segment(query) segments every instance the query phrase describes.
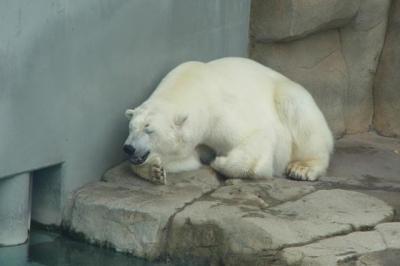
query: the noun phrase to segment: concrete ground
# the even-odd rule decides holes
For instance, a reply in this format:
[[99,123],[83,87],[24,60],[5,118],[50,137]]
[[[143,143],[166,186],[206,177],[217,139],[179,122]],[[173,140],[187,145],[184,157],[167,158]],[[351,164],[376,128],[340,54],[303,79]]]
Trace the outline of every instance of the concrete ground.
[[208,168],[168,177],[169,182],[166,186],[154,185],[133,176],[126,162],[107,172],[102,181],[86,185],[74,194],[64,215],[65,227],[73,232],[78,233],[92,243],[103,244],[133,255],[151,260],[169,259],[174,261],[200,265],[355,265],[395,265],[394,261],[400,261],[400,140],[380,137],[371,133],[345,137],[337,142],[336,147],[328,173],[317,182],[302,182],[278,178],[260,181],[242,180],[221,180],[217,174]]

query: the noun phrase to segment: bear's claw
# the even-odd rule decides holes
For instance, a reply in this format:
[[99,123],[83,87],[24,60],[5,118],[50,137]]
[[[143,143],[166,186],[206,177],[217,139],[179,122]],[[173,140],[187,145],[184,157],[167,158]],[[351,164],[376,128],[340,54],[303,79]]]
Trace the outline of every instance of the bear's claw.
[[286,170],[286,176],[291,179],[295,180],[304,181],[316,181],[318,177],[310,166],[303,162],[295,161],[296,162],[291,162],[288,166]]
[[166,178],[166,173],[165,169],[161,166],[157,164],[152,164],[151,167],[150,177],[150,181],[158,184],[162,184],[164,185],[167,183]]

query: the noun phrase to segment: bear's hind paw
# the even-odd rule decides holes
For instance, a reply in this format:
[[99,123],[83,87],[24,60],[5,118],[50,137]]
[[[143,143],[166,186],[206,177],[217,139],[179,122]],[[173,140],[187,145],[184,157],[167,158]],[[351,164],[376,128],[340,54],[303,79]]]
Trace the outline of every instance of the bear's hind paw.
[[289,164],[286,169],[286,176],[291,179],[295,180],[304,181],[316,181],[318,178],[318,173],[314,170],[312,166],[309,165],[305,162],[297,161],[296,161],[289,163]]

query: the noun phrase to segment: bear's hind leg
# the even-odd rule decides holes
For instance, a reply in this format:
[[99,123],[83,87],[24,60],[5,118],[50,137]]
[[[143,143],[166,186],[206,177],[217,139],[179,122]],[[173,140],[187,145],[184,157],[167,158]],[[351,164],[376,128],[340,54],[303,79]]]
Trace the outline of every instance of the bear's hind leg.
[[320,176],[324,174],[329,164],[329,158],[333,148],[333,137],[322,113],[309,93],[304,88],[297,84],[292,84],[287,87],[280,87],[279,93],[275,94],[275,101],[276,107],[282,122],[290,130],[292,141],[292,151],[291,160],[286,169],[286,174],[290,179],[315,181]]
[[[225,156],[217,156],[213,162],[210,165],[213,169],[229,178],[252,178],[256,179],[261,178],[269,178],[273,176],[273,145],[269,145],[268,139],[263,135],[261,140],[259,136],[255,136],[251,138],[250,137],[248,142],[240,145],[232,150]],[[260,143],[264,143],[264,148],[260,147]],[[262,154],[260,154],[254,151],[262,151]]]
[[250,160],[244,160],[235,156],[230,155],[228,156],[219,156],[212,162],[210,166],[215,170],[228,178],[246,178],[255,179],[268,178],[272,177],[273,173],[272,160],[261,160],[258,158],[254,158],[254,162],[250,162]]

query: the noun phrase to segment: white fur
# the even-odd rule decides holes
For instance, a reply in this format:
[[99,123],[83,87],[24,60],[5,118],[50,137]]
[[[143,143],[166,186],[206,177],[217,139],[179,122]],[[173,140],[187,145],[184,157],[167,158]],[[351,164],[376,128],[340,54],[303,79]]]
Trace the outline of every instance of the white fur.
[[[233,178],[266,178],[286,172],[289,177],[302,180],[315,180],[326,171],[333,146],[332,135],[322,114],[311,96],[303,87],[271,69],[248,59],[240,58],[224,58],[206,63],[198,62],[189,62],[179,65],[165,77],[148,100],[134,110],[127,110],[127,116],[131,118],[130,127],[130,135],[126,143],[130,144],[141,139],[140,145],[146,145],[151,152],[149,158],[156,156],[160,157],[163,165],[167,172],[176,172],[195,169],[201,165],[196,149],[201,143],[215,150],[216,158],[210,165],[220,173]],[[145,125],[151,128],[148,140],[143,141],[145,134]]]

